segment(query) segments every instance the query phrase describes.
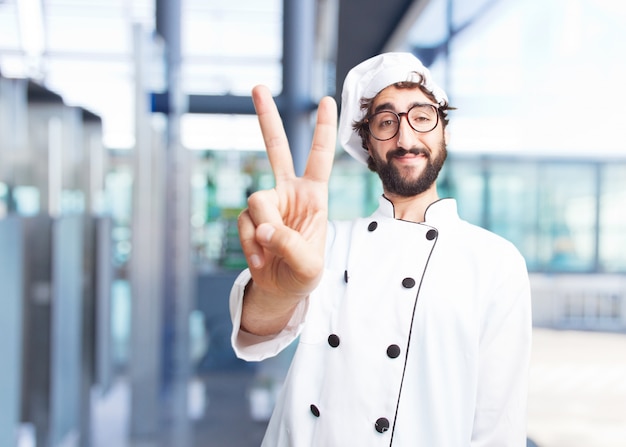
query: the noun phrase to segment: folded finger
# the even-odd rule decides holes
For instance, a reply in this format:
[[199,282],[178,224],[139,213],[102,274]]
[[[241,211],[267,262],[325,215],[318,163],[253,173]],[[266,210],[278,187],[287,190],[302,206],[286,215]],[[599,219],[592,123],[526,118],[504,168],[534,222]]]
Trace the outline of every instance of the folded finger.
[[247,202],[248,204],[247,212],[256,228],[263,223],[269,223],[275,225],[283,225],[283,219],[279,209],[279,201],[275,190],[263,190],[257,191],[250,195]]
[[247,209],[238,216],[238,229],[241,246],[247,261],[250,266],[254,268],[258,268],[262,266],[264,262],[263,249],[261,245],[257,242],[256,235],[256,227]]
[[[306,283],[316,278],[320,273],[323,267],[323,254],[316,250],[303,238],[301,234],[286,226],[282,226],[269,229],[267,224],[265,224],[257,228],[257,240],[261,241],[265,249],[278,258],[283,259],[293,273],[293,279],[301,283]],[[264,235],[259,236],[260,232]]]

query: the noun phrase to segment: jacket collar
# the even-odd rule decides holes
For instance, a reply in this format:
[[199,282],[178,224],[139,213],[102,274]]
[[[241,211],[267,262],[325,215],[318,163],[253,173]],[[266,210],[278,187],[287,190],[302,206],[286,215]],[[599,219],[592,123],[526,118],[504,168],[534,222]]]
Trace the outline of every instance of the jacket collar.
[[[444,198],[431,203],[427,208],[425,214],[425,224],[436,226],[436,225],[454,220],[459,220],[456,200],[451,198]],[[379,208],[374,212],[373,216],[379,216],[393,219],[395,215],[393,203],[382,194],[379,198]]]

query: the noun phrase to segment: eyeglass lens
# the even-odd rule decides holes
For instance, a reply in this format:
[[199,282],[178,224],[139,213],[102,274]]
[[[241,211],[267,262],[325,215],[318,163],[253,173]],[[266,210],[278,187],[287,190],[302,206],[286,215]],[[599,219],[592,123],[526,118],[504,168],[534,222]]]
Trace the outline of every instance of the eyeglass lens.
[[391,111],[382,111],[375,114],[369,119],[369,130],[373,137],[380,140],[385,140],[393,138],[397,133],[399,128],[400,116],[406,115],[409,124],[416,132],[428,132],[432,130],[436,127],[438,120],[438,116],[436,108],[431,105],[416,105],[410,109],[405,113],[397,114]]

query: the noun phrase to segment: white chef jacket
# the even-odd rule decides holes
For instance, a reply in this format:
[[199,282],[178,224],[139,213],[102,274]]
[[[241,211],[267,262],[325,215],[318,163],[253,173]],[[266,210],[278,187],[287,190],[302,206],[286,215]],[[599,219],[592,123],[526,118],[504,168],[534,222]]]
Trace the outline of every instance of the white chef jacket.
[[329,223],[325,270],[320,285],[297,309],[287,327],[276,336],[258,337],[239,330],[243,291],[251,276],[247,270],[238,277],[231,292],[232,344],[238,357],[254,362],[277,354],[299,336],[298,346],[267,430],[262,446],[317,447],[415,446],[430,447],[521,447],[526,445],[527,381],[531,340],[530,288],[524,259],[513,245],[497,235],[459,219],[454,199],[442,199],[429,206],[423,224],[394,219],[393,204],[381,196],[378,210],[368,218]]

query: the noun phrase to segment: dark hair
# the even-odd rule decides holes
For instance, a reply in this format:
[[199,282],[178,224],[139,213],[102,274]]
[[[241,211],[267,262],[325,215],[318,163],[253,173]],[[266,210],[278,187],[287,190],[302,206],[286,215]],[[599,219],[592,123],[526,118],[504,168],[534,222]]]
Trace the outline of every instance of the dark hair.
[[[372,112],[372,106],[376,97],[369,98],[361,98],[360,109],[365,111],[364,117],[360,120],[353,123],[353,129],[361,137],[363,149],[367,151],[369,135],[368,126],[366,121]],[[410,89],[418,87],[433,103],[438,103],[432,92],[425,87],[422,81],[418,82],[408,81],[399,82],[389,85],[399,89]],[[442,103],[439,103],[438,111],[440,120],[444,128],[448,125],[449,121],[447,114],[448,110],[454,110],[455,108],[450,106],[446,100]],[[420,77],[419,73],[415,73]]]

